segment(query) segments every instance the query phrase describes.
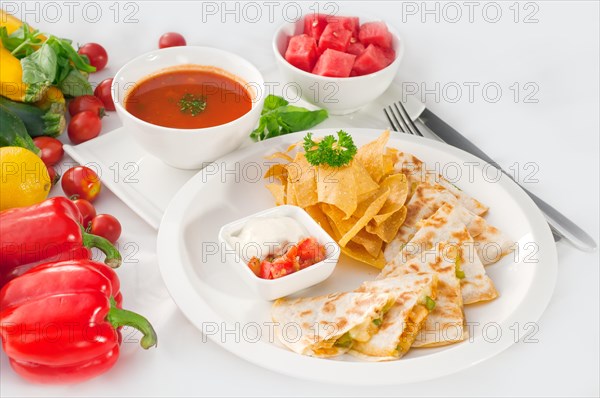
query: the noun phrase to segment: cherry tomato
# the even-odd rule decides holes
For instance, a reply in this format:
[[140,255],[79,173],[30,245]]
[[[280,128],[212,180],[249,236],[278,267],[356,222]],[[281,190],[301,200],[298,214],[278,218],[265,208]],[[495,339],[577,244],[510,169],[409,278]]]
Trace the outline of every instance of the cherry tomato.
[[91,65],[95,67],[97,72],[105,68],[108,62],[108,55],[105,49],[100,45],[96,43],[87,43],[79,48],[78,53],[81,55],[85,55],[89,60]]
[[159,39],[159,48],[161,49],[171,47],[182,46],[186,46],[186,41],[184,37],[180,34],[175,32],[169,32],[162,35]]
[[82,226],[86,229],[88,228],[90,223],[95,216],[96,218],[96,210],[94,206],[87,200],[83,199],[76,199],[72,202],[77,206],[82,216],[83,222]]
[[90,227],[90,233],[96,235],[101,236],[105,238],[114,244],[120,236],[122,230],[121,225],[117,219],[114,216],[106,214],[99,214],[93,218]]
[[72,117],[68,126],[68,135],[71,141],[76,145],[94,138],[98,136],[101,130],[102,125],[100,117],[95,113],[91,111],[83,111]]
[[73,199],[84,199],[92,203],[101,191],[101,184],[100,179],[96,173],[90,168],[83,166],[77,166],[67,170],[62,177],[61,185],[65,195]]
[[111,111],[115,111],[115,107],[112,96],[111,89],[113,78],[107,78],[100,83],[94,90],[94,95],[102,101],[106,110]]
[[56,185],[56,183],[60,180],[60,176],[56,171],[54,167],[47,165],[46,165],[49,176],[50,177],[51,185],[52,186]]
[[101,119],[105,114],[105,108],[103,102],[98,98],[92,95],[82,95],[84,96],[79,96],[73,99],[69,102],[69,114],[73,116],[84,111],[91,111],[97,114]]
[[45,136],[41,136],[33,139],[34,144],[42,151],[40,156],[43,162],[48,166],[53,166],[60,161],[64,154],[63,145],[58,139],[50,137]]

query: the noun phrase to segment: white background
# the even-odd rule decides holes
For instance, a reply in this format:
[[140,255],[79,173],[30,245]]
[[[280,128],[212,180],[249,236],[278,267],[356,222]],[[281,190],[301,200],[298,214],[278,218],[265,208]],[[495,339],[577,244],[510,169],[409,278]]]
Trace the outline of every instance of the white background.
[[[518,164],[522,174],[527,161],[540,166],[535,176],[538,181],[525,186],[573,219],[598,241],[599,203],[599,2],[500,2],[496,5],[474,1],[471,17],[464,2],[454,3],[463,14],[455,23],[457,7],[431,1],[424,6],[433,12],[425,15],[422,2],[338,2],[339,14],[366,15],[382,18],[400,32],[406,43],[406,54],[397,79],[433,91],[439,81],[438,99],[431,93],[424,97],[428,107],[487,152],[504,167]],[[107,189],[96,203],[99,212],[113,214],[120,219],[124,230],[120,243],[133,242],[141,249],[120,269],[126,306],[147,316],[155,324],[159,337],[159,347],[144,353],[135,343],[124,344],[120,360],[110,373],[81,385],[56,387],[29,385],[11,371],[4,353],[0,356],[0,396],[162,396],[231,395],[431,396],[578,395],[599,395],[599,253],[581,253],[563,241],[558,244],[559,272],[555,295],[539,323],[538,343],[519,343],[494,358],[451,376],[422,383],[380,388],[361,388],[312,383],[275,374],[242,361],[211,342],[203,342],[203,336],[181,315],[161,282],[155,255],[156,233]],[[256,9],[244,8],[242,3],[227,3],[232,14],[224,14],[222,2],[211,3],[218,11],[210,16],[199,2],[123,2],[98,2],[101,13],[95,23],[84,20],[85,3],[73,2],[72,23],[65,3],[53,9],[41,3],[4,2],[2,7],[18,11],[34,10],[24,18],[45,32],[73,39],[76,43],[99,42],[109,51],[109,68],[91,77],[94,83],[114,74],[128,59],[156,48],[159,35],[169,30],[184,34],[189,44],[214,46],[238,53],[263,70],[272,68],[271,38],[278,25],[284,21],[284,9],[293,17],[295,8],[274,1],[271,16],[268,7],[260,4],[261,15],[255,23],[244,18],[256,19]],[[490,88],[485,97],[480,88],[487,83],[501,86],[502,96],[494,103],[495,92]],[[105,133],[120,125],[115,113],[103,120]],[[532,97],[537,103],[525,103],[524,95],[533,91],[532,87],[540,89]],[[478,83],[470,102],[466,82]],[[95,5],[87,6],[87,19],[96,19]],[[134,23],[124,23],[125,15],[136,10]],[[462,97],[456,102],[456,91],[450,91],[458,85],[463,87]],[[520,97],[515,101],[513,83],[520,83]],[[332,382],[343,382],[344,374],[331,375]],[[499,7],[503,14],[492,24]],[[53,195],[61,194],[60,188],[54,188]],[[306,9],[315,3],[300,3]],[[515,23],[515,8],[521,10]],[[121,11],[114,23],[116,8]]]

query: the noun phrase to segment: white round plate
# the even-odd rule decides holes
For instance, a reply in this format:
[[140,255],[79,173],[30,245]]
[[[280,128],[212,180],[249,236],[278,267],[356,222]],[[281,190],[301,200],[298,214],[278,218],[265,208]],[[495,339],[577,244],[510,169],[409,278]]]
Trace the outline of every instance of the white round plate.
[[[471,336],[469,340],[446,347],[413,349],[401,360],[378,363],[372,363],[345,356],[338,359],[319,359],[295,354],[273,339],[270,312],[271,303],[259,300],[231,268],[233,264],[219,247],[218,234],[220,226],[275,204],[261,177],[272,162],[264,157],[301,140],[305,133],[297,133],[268,140],[227,155],[191,178],[170,203],[162,220],[158,237],[158,252],[161,274],[175,302],[190,321],[215,342],[236,355],[265,368],[296,377],[324,382],[363,385],[399,384],[435,378],[462,370],[499,353],[521,338],[535,338],[536,322],[548,304],[555,286],[557,271],[557,253],[551,233],[542,214],[524,192],[508,178],[495,179],[495,173],[479,159],[463,151],[439,142],[423,138],[393,133],[388,145],[422,158],[430,170],[437,170],[466,192],[489,206],[490,210],[486,219],[516,241],[518,250],[486,268],[501,296],[489,303],[466,306],[465,313]],[[365,280],[374,278],[379,270],[343,257],[329,280],[300,293],[305,296],[352,290]],[[352,135],[357,146],[376,139],[381,130],[358,129],[344,129]],[[312,130],[316,136],[334,133],[335,129]]]

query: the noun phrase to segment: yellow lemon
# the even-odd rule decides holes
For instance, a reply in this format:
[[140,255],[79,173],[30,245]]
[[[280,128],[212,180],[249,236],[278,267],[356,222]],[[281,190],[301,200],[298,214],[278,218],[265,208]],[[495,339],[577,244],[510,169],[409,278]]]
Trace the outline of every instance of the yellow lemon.
[[52,185],[47,169],[41,158],[34,153],[26,149],[19,147],[2,147],[0,150],[0,211],[12,208],[28,206],[39,203],[46,199]]

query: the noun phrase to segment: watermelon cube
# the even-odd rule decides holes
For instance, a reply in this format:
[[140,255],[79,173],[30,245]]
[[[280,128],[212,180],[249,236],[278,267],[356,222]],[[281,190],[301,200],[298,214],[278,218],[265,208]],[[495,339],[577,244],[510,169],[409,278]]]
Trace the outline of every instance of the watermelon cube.
[[365,47],[363,44],[353,37],[350,42],[346,51],[347,53],[352,54],[357,56],[361,54],[365,49]]
[[358,36],[360,25],[358,17],[353,17],[331,16],[327,16],[327,23],[332,24],[340,24],[343,28],[352,32],[352,37],[358,38]]
[[317,60],[318,55],[316,42],[314,38],[306,34],[303,34],[291,37],[285,54],[285,59],[294,66],[305,71],[310,72],[313,68]]
[[349,77],[356,57],[357,56],[332,49],[326,49],[319,58],[312,73],[323,76],[336,77]]
[[376,72],[386,67],[393,62],[388,53],[387,53],[382,49],[377,46],[371,44],[358,56],[357,56],[352,69],[352,74],[357,76],[364,75]]
[[322,14],[313,13],[305,16],[304,21],[304,33],[312,37],[318,41],[323,31],[327,25],[327,16]]
[[366,47],[370,44],[374,44],[383,48],[392,48],[392,35],[384,22],[368,22],[360,25],[359,35],[359,39]]
[[393,48],[380,48],[384,54],[385,54],[391,64],[395,59],[396,57],[396,54]]
[[346,51],[349,44],[352,36],[352,32],[343,28],[340,24],[328,24],[325,28],[319,40],[318,45],[318,49],[319,53],[323,53],[327,49],[331,49],[339,51],[344,52]]

